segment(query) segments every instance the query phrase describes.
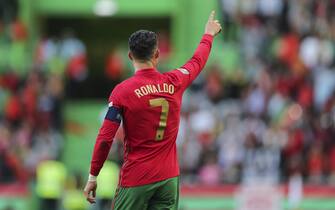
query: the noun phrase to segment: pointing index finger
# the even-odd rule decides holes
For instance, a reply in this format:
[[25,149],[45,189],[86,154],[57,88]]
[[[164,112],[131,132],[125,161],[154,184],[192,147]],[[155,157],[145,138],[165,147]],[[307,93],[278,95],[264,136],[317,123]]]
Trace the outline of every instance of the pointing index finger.
[[209,21],[213,21],[214,19],[215,13],[214,9],[210,14],[208,21],[209,19]]

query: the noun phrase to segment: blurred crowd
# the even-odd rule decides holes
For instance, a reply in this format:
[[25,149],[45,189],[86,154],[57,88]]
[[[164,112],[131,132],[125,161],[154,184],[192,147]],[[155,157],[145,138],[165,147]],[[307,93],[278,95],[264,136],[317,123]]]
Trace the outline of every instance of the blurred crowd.
[[35,68],[37,68],[41,71],[50,73],[55,74],[63,75],[70,80],[75,81],[83,81],[87,76],[87,69],[86,48],[83,42],[75,36],[75,32],[70,29],[66,29],[60,36],[50,36],[44,37],[38,42],[34,61]]
[[[62,110],[64,94],[64,73],[55,72],[46,64],[51,63],[51,52],[53,48],[49,46],[39,47],[37,52],[30,52],[28,46],[31,40],[30,34],[26,26],[19,17],[17,1],[1,1],[0,16],[0,183],[26,182],[35,176],[37,165],[45,160],[56,160],[60,158],[63,144],[63,134],[62,136],[63,123]],[[69,44],[64,44],[64,53],[71,51]],[[32,62],[28,60],[35,54],[35,58]],[[67,58],[72,58],[69,54]]]
[[28,57],[29,52],[27,47],[29,34],[28,30],[24,23],[20,20],[18,12],[18,2],[14,0],[12,1],[8,1],[2,0],[0,3],[0,72],[4,72],[6,70],[15,70],[18,74],[22,74],[26,71],[26,67],[29,62]]
[[[221,61],[213,62],[195,82],[185,95],[179,136],[177,142],[180,154],[180,163],[184,182],[209,184],[251,182],[260,180],[264,182],[277,183],[285,181],[291,176],[298,175],[303,177],[305,182],[316,184],[335,184],[335,147],[333,137],[335,133],[335,41],[335,0],[302,0],[298,1],[280,0],[221,0],[224,31],[224,55]],[[35,173],[36,166],[43,160],[57,160],[61,155],[63,143],[62,131],[63,127],[62,111],[64,96],[64,80],[74,83],[82,81],[87,77],[87,68],[86,47],[71,30],[67,30],[58,37],[46,37],[36,43],[36,51],[31,53],[34,58],[31,65],[26,61],[29,32],[17,16],[15,5],[11,5],[6,10],[0,11],[0,118],[0,182],[23,181]],[[115,51],[107,57],[105,73],[110,79],[118,80],[125,65],[121,61],[119,52]],[[160,43],[162,50],[166,55],[163,61],[169,57],[170,47],[165,32]],[[27,71],[27,66],[34,70]]]
[[[177,141],[183,183],[198,183],[208,185],[247,183],[285,183],[292,178],[301,178],[305,183],[335,185],[335,100],[335,0],[220,0],[224,33],[223,57],[218,61],[212,62],[184,95],[179,135]],[[36,42],[35,51],[30,51],[31,35],[23,22],[18,18],[16,1],[0,1],[0,183],[26,182],[35,176],[39,163],[50,164],[41,174],[41,183],[50,181],[49,170],[52,166],[59,167],[59,186],[53,186],[57,193],[50,199],[47,195],[42,205],[56,207],[62,190],[57,190],[67,175],[63,163],[49,160],[58,160],[62,157],[63,143],[63,106],[65,95],[70,97],[77,92],[76,85],[87,78],[88,61],[85,44],[69,29],[57,36],[47,36]],[[110,80],[119,81],[127,73],[126,52],[116,49],[106,55],[104,75]],[[169,38],[165,31],[160,34],[160,46],[164,70],[171,53]],[[78,192],[82,187],[82,178],[77,174],[72,182],[74,191],[69,191],[71,196],[80,199]],[[112,154],[122,163],[121,145],[119,141]],[[113,190],[101,188],[107,200],[113,196]],[[40,189],[37,185],[37,193],[44,194],[51,189]],[[64,201],[67,206],[76,206],[70,199]],[[111,164],[110,172],[115,174],[117,167]],[[109,180],[110,175],[102,176]]]
[[191,183],[197,182],[213,185],[221,183],[245,183],[256,182],[279,183],[287,181],[289,177],[300,176],[306,183],[317,184],[335,184],[335,68],[335,0],[303,0],[299,1],[279,0],[222,0],[225,41],[223,65],[217,62],[207,68],[206,73],[197,80],[185,97],[178,145],[180,153],[180,160],[184,181]]
[[63,123],[62,115],[63,85],[62,78],[57,75],[45,75],[40,72],[33,71],[25,78],[20,77],[13,72],[7,72],[0,75],[0,166],[0,182],[14,182],[19,181],[24,182],[35,174],[36,167],[41,161],[46,160],[58,159],[60,157],[63,143],[62,131]]

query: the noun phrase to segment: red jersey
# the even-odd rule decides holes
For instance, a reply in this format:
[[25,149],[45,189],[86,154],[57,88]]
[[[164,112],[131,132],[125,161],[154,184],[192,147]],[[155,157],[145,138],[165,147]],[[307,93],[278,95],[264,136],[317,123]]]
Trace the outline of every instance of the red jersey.
[[94,149],[91,165],[90,174],[97,176],[104,162],[107,157],[115,134],[122,119],[125,134],[124,143],[124,162],[120,172],[120,186],[127,187],[138,186],[153,183],[180,175],[177,157],[176,140],[179,126],[182,97],[185,90],[197,76],[204,67],[209,55],[211,49],[213,36],[205,34],[191,59],[182,67],[163,74],[153,68],[147,69],[143,69],[136,71],[135,75],[116,86],[112,92],[109,101],[109,109],[98,135]]

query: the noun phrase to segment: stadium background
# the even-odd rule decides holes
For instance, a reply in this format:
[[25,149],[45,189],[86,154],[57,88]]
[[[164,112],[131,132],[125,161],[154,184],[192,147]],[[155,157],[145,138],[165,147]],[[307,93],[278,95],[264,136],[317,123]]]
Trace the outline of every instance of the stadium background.
[[[331,0],[318,1],[314,0],[221,0],[144,0],[140,1],[122,0],[0,0],[0,196],[0,209],[13,210],[37,209],[41,201],[46,198],[60,200],[67,209],[88,209],[80,194],[86,180],[92,149],[105,107],[108,95],[114,85],[133,74],[131,65],[127,58],[127,39],[134,30],[145,28],[158,32],[160,37],[161,61],[160,70],[164,71],[181,65],[190,57],[200,38],[209,12],[215,8],[224,27],[224,35],[217,38],[207,67],[185,95],[178,145],[182,175],[181,209],[236,209],[243,199],[248,201],[245,209],[268,209],[272,206],[281,209],[306,209],[310,210],[335,209],[334,195],[335,171],[334,127],[335,79],[334,68],[335,2]],[[111,161],[119,165],[122,159],[121,148],[122,130],[119,131],[111,153]],[[53,187],[54,195],[47,195],[51,179],[59,186],[58,190]],[[42,163],[49,163],[46,170],[36,170]]]

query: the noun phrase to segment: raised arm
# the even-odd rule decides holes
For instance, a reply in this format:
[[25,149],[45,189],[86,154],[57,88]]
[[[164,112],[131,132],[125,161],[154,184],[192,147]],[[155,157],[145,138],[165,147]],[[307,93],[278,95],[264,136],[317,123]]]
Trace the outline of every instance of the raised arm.
[[204,67],[208,59],[211,50],[213,38],[213,36],[209,34],[204,34],[194,54],[191,59],[190,59],[180,68],[176,70],[180,71],[185,74],[188,74],[188,78],[184,81],[186,86],[190,85],[193,81],[199,74]]
[[181,84],[185,88],[191,84],[193,80],[197,77],[205,65],[209,56],[211,50],[213,38],[221,31],[221,26],[218,20],[214,20],[215,13],[216,12],[212,11],[206,24],[205,29],[205,33],[202,38],[192,58],[187,61],[182,67],[168,73],[177,79]]

